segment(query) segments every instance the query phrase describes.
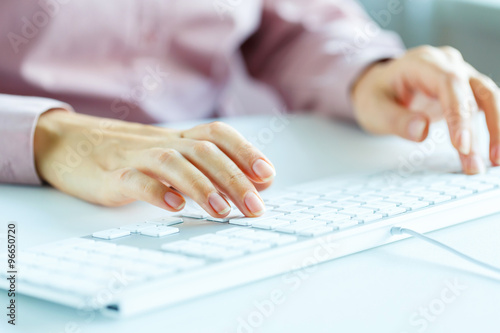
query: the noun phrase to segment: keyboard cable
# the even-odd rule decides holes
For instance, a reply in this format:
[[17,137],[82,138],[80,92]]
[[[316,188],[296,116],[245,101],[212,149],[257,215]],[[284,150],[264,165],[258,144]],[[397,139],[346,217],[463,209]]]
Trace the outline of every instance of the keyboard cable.
[[496,273],[500,275],[500,268],[494,266],[476,259],[465,254],[447,245],[425,235],[414,230],[402,227],[391,227],[391,235],[400,235],[405,234],[420,239],[447,251],[461,258],[474,264]]

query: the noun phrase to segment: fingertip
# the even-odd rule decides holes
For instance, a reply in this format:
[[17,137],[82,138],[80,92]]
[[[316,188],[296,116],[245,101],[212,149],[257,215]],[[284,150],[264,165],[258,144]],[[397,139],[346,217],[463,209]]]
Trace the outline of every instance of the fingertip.
[[429,120],[422,115],[417,115],[410,119],[408,126],[408,138],[413,141],[417,142],[421,142],[425,140],[428,134],[429,128]]
[[469,155],[471,151],[472,143],[471,135],[470,130],[466,129],[461,129],[456,135],[456,147],[459,152],[464,155]]
[[254,162],[252,166],[252,170],[262,183],[266,183],[274,179],[274,178],[276,174],[275,168],[268,162],[261,158],[259,158]]
[[246,207],[250,213],[254,216],[261,216],[265,211],[265,205],[263,201],[258,194],[252,191],[246,194],[244,198],[244,202]]
[[495,144],[497,145],[493,145],[490,150],[490,159],[493,165],[495,166],[499,166],[500,164],[500,144]]
[[475,154],[469,156],[465,156],[463,164],[464,169],[464,173],[468,174],[469,175],[482,174],[486,172],[486,167],[484,162],[481,157]]
[[223,196],[216,192],[212,192],[208,197],[208,201],[210,206],[214,211],[214,212],[223,217],[228,215],[231,210],[231,206],[229,204]]
[[164,200],[167,205],[174,211],[178,211],[182,210],[185,206],[186,202],[184,198],[180,195],[172,191],[168,191],[164,196]]

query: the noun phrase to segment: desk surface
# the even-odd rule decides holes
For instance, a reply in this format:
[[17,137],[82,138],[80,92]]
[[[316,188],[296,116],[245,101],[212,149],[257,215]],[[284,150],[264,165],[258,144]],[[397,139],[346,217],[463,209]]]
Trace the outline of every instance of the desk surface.
[[[143,316],[118,321],[25,296],[18,297],[18,324],[14,329],[6,324],[5,315],[1,315],[0,332],[135,332],[146,329],[150,332],[343,332],[498,332],[500,325],[500,283],[484,276],[473,266],[417,240],[411,239],[328,262],[308,270],[292,283],[282,275],[159,310]],[[290,185],[342,173],[402,167],[407,160],[420,152],[445,157],[447,163],[455,164],[457,160],[448,143],[424,146],[393,138],[374,137],[363,133],[354,126],[315,118],[298,116],[293,119],[269,116],[237,118],[226,120],[262,149],[276,165],[278,175],[272,191]],[[47,187],[41,188],[0,185],[0,223],[13,220],[18,223],[20,248],[24,248],[64,238],[89,234],[95,231],[138,221],[146,217],[155,217],[162,214],[161,210],[143,203],[136,203],[120,208],[106,208],[88,204]],[[468,253],[496,265],[500,265],[500,229],[499,216],[491,216],[433,233],[435,237]],[[270,306],[270,294],[275,291],[283,292],[283,302]],[[0,294],[0,309],[7,303],[6,292]],[[186,123],[175,126],[186,127],[192,125]],[[431,157],[425,163],[437,161]]]

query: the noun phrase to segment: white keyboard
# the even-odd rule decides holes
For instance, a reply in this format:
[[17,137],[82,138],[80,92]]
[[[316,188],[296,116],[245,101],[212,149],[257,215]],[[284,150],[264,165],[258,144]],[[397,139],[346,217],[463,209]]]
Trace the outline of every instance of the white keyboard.
[[[329,260],[399,240],[407,236],[394,236],[389,233],[392,226],[409,226],[424,233],[495,213],[500,211],[500,168],[491,168],[486,175],[467,176],[459,174],[422,172],[406,177],[387,177],[388,173],[365,177],[328,179],[299,186],[265,200],[268,211],[260,218],[246,218],[235,208],[226,219],[213,218],[199,208],[185,209],[180,216],[168,216],[96,232],[92,235],[69,239],[29,249],[18,254],[17,268],[19,281],[18,290],[22,293],[75,307],[96,309],[108,314],[126,316],[289,271],[304,263],[311,264]],[[0,287],[7,288],[6,271],[0,271]]]

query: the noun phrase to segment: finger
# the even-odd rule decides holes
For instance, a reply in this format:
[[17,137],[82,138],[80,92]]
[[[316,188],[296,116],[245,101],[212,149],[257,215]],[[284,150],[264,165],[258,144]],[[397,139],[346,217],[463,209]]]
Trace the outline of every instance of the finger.
[[275,176],[275,169],[271,162],[256,148],[245,139],[240,133],[230,126],[221,122],[214,122],[198,126],[183,132],[183,137],[192,139],[212,142],[218,146],[252,181],[260,183],[266,183],[271,181]]
[[490,137],[490,159],[493,164],[497,166],[500,165],[500,106],[499,89],[493,81],[488,77],[478,73],[470,79],[470,84],[479,107],[484,111]]
[[425,114],[408,110],[391,99],[384,99],[380,108],[385,111],[379,116],[373,118],[371,126],[375,126],[375,132],[383,134],[394,134],[406,139],[417,142],[421,142],[427,137],[429,129],[429,121]]
[[230,205],[223,197],[208,178],[198,169],[177,151],[172,149],[155,148],[146,151],[135,160],[130,162],[134,164],[137,168],[161,181],[168,183],[182,193],[190,197],[212,216],[217,217],[226,216],[230,211]]
[[262,215],[265,210],[264,204],[257,191],[249,179],[231,159],[227,156],[213,143],[206,141],[200,141],[187,139],[183,139],[179,143],[176,149],[215,184],[240,210],[245,216],[257,216]]
[[184,208],[185,204],[185,200],[182,196],[159,181],[145,174],[134,168],[126,168],[115,171],[111,177],[113,184],[113,189],[116,189],[116,196],[113,201],[118,204],[123,204],[135,200],[139,200],[147,202],[164,209],[174,212],[178,211]]
[[472,135],[470,118],[475,106],[475,102],[473,96],[472,91],[468,82],[468,74],[465,66],[454,63],[446,56],[441,52],[431,48],[421,48],[417,53],[417,60],[420,66],[408,66],[403,69],[405,73],[405,80],[411,84],[413,88],[424,92],[431,97],[437,97],[439,100],[444,113],[445,118],[448,124],[451,140],[455,148],[462,154],[467,155],[471,152],[471,139]]
[[486,170],[485,164],[483,160],[480,155],[474,150],[468,155],[459,154],[464,173],[471,175],[482,173],[484,173]]

